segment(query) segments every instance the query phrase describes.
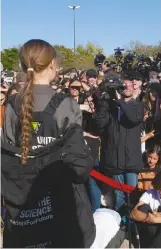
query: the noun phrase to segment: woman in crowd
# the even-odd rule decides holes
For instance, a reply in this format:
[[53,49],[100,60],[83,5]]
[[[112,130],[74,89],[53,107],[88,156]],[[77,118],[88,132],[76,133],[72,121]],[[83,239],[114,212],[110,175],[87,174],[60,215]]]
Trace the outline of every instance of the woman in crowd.
[[131,216],[131,218],[137,221],[139,230],[141,248],[160,248],[161,246],[161,172],[157,174],[153,180],[152,184],[153,188],[145,192],[141,197],[139,201],[135,207],[132,211]]
[[109,210],[97,210],[93,216],[85,185],[90,171],[93,166],[93,162],[88,148],[85,144],[82,128],[82,115],[79,106],[76,101],[79,94],[80,85],[73,82],[70,86],[70,91],[73,98],[67,97],[63,94],[55,94],[55,91],[50,87],[50,83],[54,80],[56,73],[56,50],[48,43],[41,40],[30,40],[21,47],[19,56],[22,69],[27,75],[27,85],[23,92],[13,96],[13,100],[8,103],[6,109],[2,140],[2,193],[4,197],[7,209],[4,233],[4,242],[3,247],[7,248],[42,247],[58,248],[81,247],[104,248],[116,233],[119,229],[120,217],[115,211]]
[[[160,167],[161,167],[161,149],[159,145],[153,145],[152,147],[148,149],[146,153],[146,157],[145,168],[152,169],[152,170],[157,168]],[[152,181],[156,174],[156,172],[143,172],[145,173],[140,173],[138,176],[138,188],[142,191],[148,190],[152,188]]]

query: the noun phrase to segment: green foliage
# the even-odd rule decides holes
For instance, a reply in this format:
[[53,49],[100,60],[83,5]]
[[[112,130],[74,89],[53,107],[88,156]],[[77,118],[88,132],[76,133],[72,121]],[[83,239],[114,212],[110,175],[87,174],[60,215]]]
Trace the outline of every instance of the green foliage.
[[4,49],[1,53],[1,60],[3,65],[5,69],[9,70],[13,70],[17,68],[18,68],[18,48],[15,47],[13,48]]
[[[59,62],[59,66],[64,68],[75,67],[73,68],[84,69],[95,68],[93,61],[96,54],[100,53],[104,53],[103,48],[90,42],[88,42],[85,46],[81,45],[81,44],[76,47],[76,50],[75,55],[72,49],[66,47],[62,45],[56,45],[54,46],[60,56],[58,57],[60,58]],[[134,51],[138,54],[143,54],[151,56],[155,56],[158,52],[161,52],[161,41],[156,45],[145,45],[138,41],[131,41],[129,45],[125,47],[125,51],[130,50]],[[3,65],[5,69],[10,70],[14,70],[18,68],[18,51],[20,46],[16,47],[5,49],[1,52],[1,60]],[[107,57],[107,60],[111,61],[115,61],[115,59],[113,55]]]
[[99,52],[103,52],[103,50],[101,47],[97,46],[92,43],[89,42],[86,46],[81,45],[77,45],[75,55],[74,52],[72,50],[63,46],[59,46],[59,45],[54,46],[60,56],[60,66],[64,68],[67,68],[72,67],[82,69],[95,68],[93,62],[95,55],[99,53]]
[[131,41],[129,45],[126,47],[125,48],[126,50],[130,50],[136,52],[136,54],[143,54],[149,56],[157,56],[155,55],[159,52],[161,52],[161,41],[159,41],[158,45],[147,45],[140,43],[142,42],[136,41]]

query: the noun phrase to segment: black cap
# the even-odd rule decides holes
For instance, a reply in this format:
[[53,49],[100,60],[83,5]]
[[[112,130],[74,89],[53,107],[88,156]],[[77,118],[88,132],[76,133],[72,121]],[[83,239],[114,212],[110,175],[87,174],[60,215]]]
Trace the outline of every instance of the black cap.
[[122,78],[125,80],[135,80],[133,79],[139,80],[143,80],[143,76],[141,75],[142,74],[137,71],[123,71],[122,74]]
[[143,80],[143,77],[140,72],[136,71],[131,71],[131,79],[142,80]]
[[93,69],[89,69],[86,73],[86,76],[90,78],[95,77],[95,78],[99,76],[98,75],[97,71]]

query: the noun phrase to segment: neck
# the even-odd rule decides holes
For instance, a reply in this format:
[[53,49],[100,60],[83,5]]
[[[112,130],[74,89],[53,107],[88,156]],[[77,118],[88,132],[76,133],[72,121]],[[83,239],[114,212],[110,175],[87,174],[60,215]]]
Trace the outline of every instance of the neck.
[[35,72],[34,77],[34,84],[43,85],[49,85],[50,81],[47,73],[41,72],[43,73],[41,73],[36,74]]
[[132,98],[133,97],[123,98],[125,97],[121,98],[126,102],[130,101]]
[[34,81],[34,85],[49,85],[50,82],[47,80],[42,80],[44,79],[38,80],[35,79]]
[[74,100],[78,102],[78,96],[76,96],[72,98],[74,99]]
[[133,97],[136,98],[137,98],[141,91],[139,90],[141,89],[136,89],[135,91],[134,89]]

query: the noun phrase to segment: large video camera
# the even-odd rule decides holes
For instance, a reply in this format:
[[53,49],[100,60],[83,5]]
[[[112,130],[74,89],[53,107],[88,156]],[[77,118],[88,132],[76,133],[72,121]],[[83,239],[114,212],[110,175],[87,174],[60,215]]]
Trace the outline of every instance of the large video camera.
[[136,52],[128,51],[127,50],[128,54],[124,57],[123,70],[131,70],[133,68],[133,64],[135,56],[136,56],[135,53]]
[[156,57],[156,65],[159,72],[161,71],[161,52],[158,52],[157,56]]
[[103,62],[105,61],[106,57],[102,54],[97,54],[94,59],[94,65],[99,69],[97,70],[101,71]]
[[113,50],[115,51],[114,55],[115,59],[116,57],[116,61],[119,61],[123,58],[122,51],[124,51],[124,49],[122,49],[119,47]]
[[120,93],[126,89],[126,85],[124,84],[122,79],[119,77],[112,77],[108,78],[105,78],[102,82],[100,86],[101,93],[102,92],[108,92],[108,93],[112,91],[118,91]]

